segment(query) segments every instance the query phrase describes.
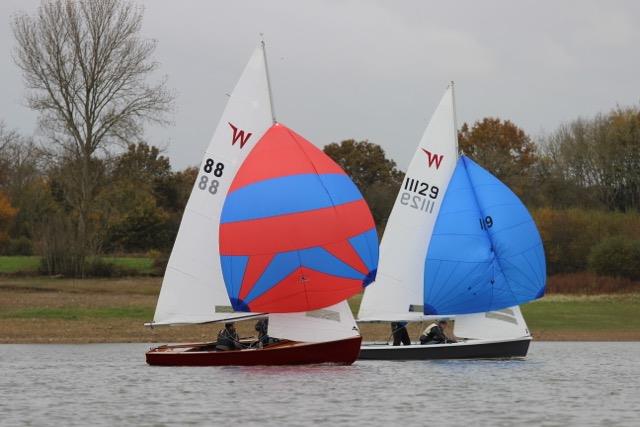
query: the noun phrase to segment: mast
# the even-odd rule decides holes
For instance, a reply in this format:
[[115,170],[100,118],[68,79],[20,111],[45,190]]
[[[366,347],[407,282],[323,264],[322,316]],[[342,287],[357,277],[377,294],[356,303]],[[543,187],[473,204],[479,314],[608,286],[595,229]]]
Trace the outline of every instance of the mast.
[[450,83],[451,92],[452,100],[453,120],[454,132],[455,145],[456,151],[456,155],[459,156],[458,134],[457,121],[456,107],[455,98],[454,86],[454,82],[453,79]]
[[262,39],[261,44],[264,60],[265,66],[265,70],[267,82],[267,86],[269,95],[270,106],[273,125],[277,123],[274,106],[273,99],[270,77],[267,59],[266,49],[266,45],[264,39]]

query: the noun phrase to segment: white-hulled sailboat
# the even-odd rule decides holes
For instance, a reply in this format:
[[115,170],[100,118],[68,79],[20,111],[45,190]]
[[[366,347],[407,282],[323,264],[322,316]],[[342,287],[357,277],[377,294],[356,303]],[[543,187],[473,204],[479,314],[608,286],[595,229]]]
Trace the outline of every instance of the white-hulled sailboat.
[[233,91],[200,166],[198,175],[186,207],[164,277],[153,321],[146,326],[179,325],[237,321],[252,318],[269,317],[269,336],[280,340],[265,347],[254,346],[228,351],[217,351],[216,342],[160,346],[146,352],[147,363],[154,365],[268,365],[322,363],[351,364],[358,355],[361,337],[346,300],[373,280],[378,260],[377,238],[370,211],[354,184],[339,167],[320,150],[286,127],[276,122],[273,111],[264,46],[264,42],[255,51]]
[[391,213],[380,246],[380,262],[376,282],[365,290],[357,321],[422,322],[445,318],[454,319],[454,335],[459,338],[458,343],[399,346],[365,343],[361,350],[360,359],[411,360],[454,358],[496,358],[523,357],[527,353],[531,337],[519,308],[520,304],[541,297],[544,292],[546,277],[544,253],[541,240],[533,220],[520,200],[500,181],[458,151],[453,82],[447,90],[431,119],[413,157]]

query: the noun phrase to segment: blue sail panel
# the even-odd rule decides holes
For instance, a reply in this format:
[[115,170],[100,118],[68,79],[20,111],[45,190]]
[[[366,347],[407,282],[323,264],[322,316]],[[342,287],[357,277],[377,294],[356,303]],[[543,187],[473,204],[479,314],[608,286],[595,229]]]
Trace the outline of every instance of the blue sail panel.
[[517,196],[499,180],[464,155],[459,160],[444,198],[434,229],[425,261],[424,286],[424,314],[463,314],[496,310],[520,304],[541,297],[545,291],[546,271],[542,243],[533,219]]

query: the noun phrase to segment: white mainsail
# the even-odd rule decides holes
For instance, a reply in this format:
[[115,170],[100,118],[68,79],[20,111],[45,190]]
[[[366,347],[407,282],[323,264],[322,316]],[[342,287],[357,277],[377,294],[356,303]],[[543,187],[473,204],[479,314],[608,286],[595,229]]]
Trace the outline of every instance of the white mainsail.
[[357,320],[384,320],[388,321],[403,320],[424,320],[423,301],[424,262],[436,218],[458,159],[453,87],[450,85],[433,115],[411,161],[387,223],[380,247],[380,261],[375,282],[366,288]]
[[224,283],[221,270],[218,239],[220,215],[228,189],[239,167],[254,145],[274,122],[263,42],[254,52],[231,95],[206,152],[185,210],[164,277],[152,325],[200,323],[251,316],[251,313],[233,313]]
[[504,309],[488,312],[456,316],[454,324],[454,336],[461,338],[495,340],[529,337],[530,334],[520,309],[518,305]]
[[352,338],[359,335],[359,331],[349,306],[345,300],[337,304],[318,310],[307,312],[269,314],[269,336],[303,342],[322,342]]

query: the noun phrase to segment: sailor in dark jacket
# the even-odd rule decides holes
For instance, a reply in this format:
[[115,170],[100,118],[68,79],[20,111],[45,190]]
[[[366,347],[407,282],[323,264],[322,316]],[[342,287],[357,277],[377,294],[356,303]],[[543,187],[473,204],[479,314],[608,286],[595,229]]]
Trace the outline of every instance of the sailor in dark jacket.
[[448,323],[446,319],[443,319],[431,324],[424,330],[422,334],[419,338],[421,344],[434,344],[453,343],[457,341],[448,337],[447,336],[444,331]]
[[393,339],[393,346],[398,346],[402,343],[404,345],[411,345],[411,341],[407,330],[407,326],[408,322],[404,321],[399,322],[392,322],[391,327]]
[[258,344],[257,342],[258,347],[263,347],[269,344],[270,337],[268,335],[268,318],[258,320],[255,326],[256,333],[258,331]]
[[234,323],[230,322],[225,324],[225,328],[219,332],[217,338],[216,349],[223,351],[230,350],[239,349],[243,348],[238,335],[236,331]]

